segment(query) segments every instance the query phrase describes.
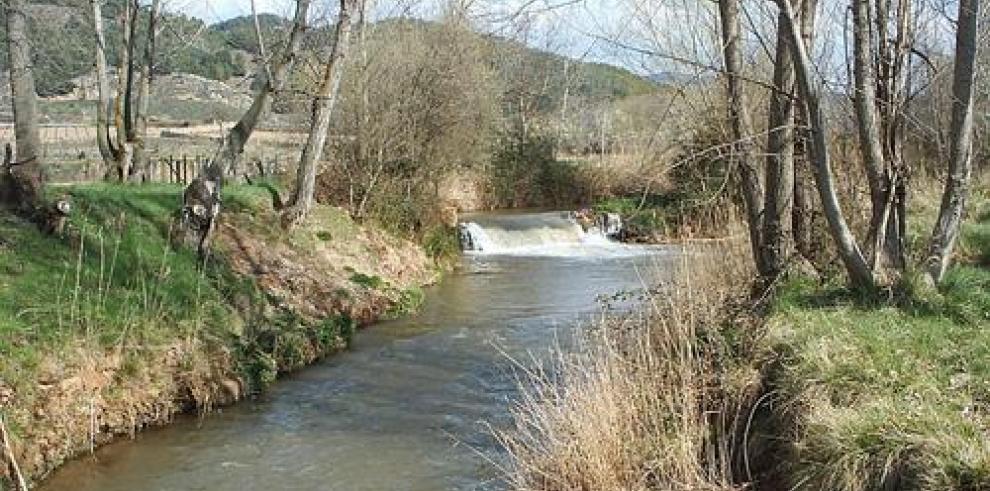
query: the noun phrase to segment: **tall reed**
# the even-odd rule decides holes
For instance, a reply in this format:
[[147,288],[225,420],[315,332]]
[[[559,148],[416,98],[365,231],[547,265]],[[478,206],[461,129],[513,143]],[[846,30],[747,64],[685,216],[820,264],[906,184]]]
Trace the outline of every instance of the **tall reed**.
[[521,491],[594,490],[732,490],[742,477],[737,475],[743,456],[737,452],[748,414],[746,400],[757,376],[735,369],[723,333],[734,309],[730,307],[752,278],[745,241],[734,240],[686,247],[676,280],[654,292],[636,313],[605,318],[586,332],[576,349],[560,350],[548,366],[530,371],[522,378],[521,396],[512,410],[513,424],[496,435],[509,453],[507,477],[511,488]]

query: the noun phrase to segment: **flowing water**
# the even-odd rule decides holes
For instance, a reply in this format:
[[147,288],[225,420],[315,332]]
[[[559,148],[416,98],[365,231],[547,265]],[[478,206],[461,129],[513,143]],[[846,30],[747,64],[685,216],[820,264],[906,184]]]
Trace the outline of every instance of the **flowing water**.
[[519,378],[512,358],[526,364],[542,358],[600,310],[596,297],[651,284],[672,270],[674,249],[634,247],[613,243],[557,214],[474,215],[461,229],[472,235],[477,251],[465,253],[462,267],[429,290],[421,312],[408,318],[377,324],[358,333],[353,349],[282,379],[259,399],[247,401],[203,417],[187,416],[164,428],[147,431],[132,439],[113,443],[65,466],[43,485],[44,490],[305,490],[476,490],[503,489],[497,464],[504,458],[487,427],[505,425]]

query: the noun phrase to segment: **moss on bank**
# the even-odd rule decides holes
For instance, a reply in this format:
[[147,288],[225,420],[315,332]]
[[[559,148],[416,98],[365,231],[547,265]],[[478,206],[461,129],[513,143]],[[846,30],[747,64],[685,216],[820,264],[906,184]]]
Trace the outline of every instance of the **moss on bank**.
[[[385,315],[396,315],[416,308],[422,297],[419,286],[433,280],[433,267],[418,246],[372,228],[357,225],[340,209],[318,206],[305,225],[286,232],[280,228],[266,188],[234,185],[225,189],[224,212],[215,240],[215,253],[206,263],[199,262],[194,252],[169,245],[170,230],[181,201],[181,186],[160,184],[133,186],[94,184],[55,189],[71,196],[75,209],[64,237],[47,236],[19,219],[0,212],[0,407],[13,437],[15,455],[26,474],[37,478],[77,452],[144,426],[166,423],[174,412],[228,403],[263,387],[284,371],[293,370],[347,346],[357,326]],[[380,289],[353,282],[352,277],[377,278]]]
[[937,292],[913,287],[910,280],[890,298],[868,298],[839,287],[814,285],[806,281],[793,281],[782,288],[768,322],[769,339],[779,358],[769,379],[784,425],[768,432],[787,441],[788,467],[782,472],[793,486],[800,483],[802,489],[837,490],[967,490],[990,489],[990,321],[990,275],[985,258],[990,257],[990,217],[977,204],[974,223],[966,223],[961,248],[962,263],[953,268]]

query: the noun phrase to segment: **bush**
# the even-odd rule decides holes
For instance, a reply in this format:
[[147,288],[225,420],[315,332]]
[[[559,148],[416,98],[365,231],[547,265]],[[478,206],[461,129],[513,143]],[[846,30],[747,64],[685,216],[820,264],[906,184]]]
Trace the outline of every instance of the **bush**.
[[421,242],[427,254],[436,261],[445,261],[455,257],[460,253],[460,243],[457,228],[442,226],[436,226],[431,228],[425,233]]
[[589,181],[583,173],[580,164],[556,160],[557,143],[554,137],[538,129],[530,128],[525,130],[517,123],[501,131],[496,139],[488,167],[487,184],[490,204],[498,208],[545,206],[572,206],[590,201],[593,195]]

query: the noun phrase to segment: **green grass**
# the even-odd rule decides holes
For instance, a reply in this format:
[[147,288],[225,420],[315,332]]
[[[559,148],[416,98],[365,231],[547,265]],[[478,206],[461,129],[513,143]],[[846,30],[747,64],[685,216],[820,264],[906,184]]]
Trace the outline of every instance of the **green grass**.
[[[169,229],[182,198],[180,185],[125,186],[96,184],[59,188],[53,191],[70,196],[74,207],[65,237],[45,235],[32,226],[7,214],[0,214],[0,366],[0,378],[13,382],[30,380],[39,360],[71,345],[106,347],[153,346],[191,337],[213,340],[237,334],[241,324],[231,306],[233,297],[257,294],[252,281],[234,275],[221,261],[210,261],[202,268],[192,250],[171,248],[168,242]],[[230,187],[224,201],[229,210],[247,210],[259,206],[267,196],[265,191],[246,187]]]
[[392,300],[392,304],[385,313],[384,319],[392,319],[416,312],[423,303],[425,295],[422,289],[416,286],[404,289],[396,287],[382,277],[375,275],[369,275],[358,272],[351,272],[350,281],[369,290],[376,290],[387,296]]
[[459,257],[461,250],[457,227],[435,226],[428,229],[423,235],[420,241],[424,250],[428,256],[438,263],[449,263]]
[[966,223],[960,247],[964,261],[952,269],[937,292],[908,288],[891,298],[864,297],[839,287],[818,286],[798,279],[784,286],[775,302],[769,324],[769,337],[781,359],[771,381],[791,419],[794,457],[789,475],[793,483],[804,482],[802,489],[839,490],[903,489],[908,490],[963,490],[990,489],[990,333],[990,270],[985,259],[990,256],[990,214],[977,211],[973,221]]

